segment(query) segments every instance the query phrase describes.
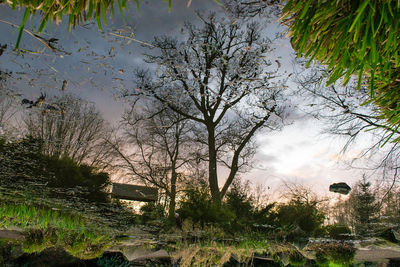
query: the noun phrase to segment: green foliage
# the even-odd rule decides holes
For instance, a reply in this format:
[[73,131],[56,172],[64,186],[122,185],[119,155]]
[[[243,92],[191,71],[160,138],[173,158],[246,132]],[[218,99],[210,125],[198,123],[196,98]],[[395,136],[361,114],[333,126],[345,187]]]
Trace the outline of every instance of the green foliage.
[[293,226],[293,229],[299,229],[309,236],[313,234],[315,230],[319,228],[322,224],[324,219],[324,214],[317,208],[316,203],[303,202],[297,199],[293,199],[287,204],[283,204],[279,205],[276,212],[276,216],[277,224],[281,226]]
[[6,202],[3,200],[0,204],[0,228],[6,229],[16,227],[22,228],[25,232],[25,240],[22,248],[25,253],[36,253],[50,247],[62,247],[72,255],[81,258],[93,258],[98,256],[111,241],[111,236],[105,233],[112,230],[103,227],[100,229],[93,225],[84,218],[78,215],[42,207],[38,207],[10,202]]
[[316,261],[319,266],[328,266],[329,262],[343,266],[349,266],[353,262],[356,251],[353,245],[348,243],[342,242],[330,242],[328,243],[313,243],[308,245],[307,247],[312,250],[316,252]]
[[360,180],[352,192],[350,196],[350,201],[354,216],[356,233],[360,235],[365,235],[371,233],[372,227],[371,229],[372,223],[376,222],[379,210],[379,207],[376,198],[375,194],[372,190],[371,183],[367,181],[364,175],[362,180]]
[[304,255],[297,250],[292,250],[289,255],[289,261],[291,266],[305,266],[307,259]]
[[[18,48],[22,33],[26,22],[29,16],[33,16],[39,11],[42,15],[41,23],[38,29],[39,35],[45,28],[49,21],[52,21],[58,24],[62,20],[63,16],[68,16],[68,29],[91,19],[95,19],[100,30],[102,21],[107,26],[106,14],[109,12],[114,13],[114,0],[71,0],[73,1],[66,0],[56,1],[40,0],[31,1],[23,0],[16,0],[11,2],[6,2],[14,9],[17,7],[24,7],[25,11],[23,19],[20,25],[18,38],[16,44],[16,48]],[[126,9],[126,0],[117,0],[118,5],[122,18],[123,16],[123,9]]]
[[140,208],[141,214],[140,219],[142,223],[147,224],[155,221],[159,221],[163,219],[165,216],[163,207],[153,202],[148,202]]
[[340,240],[341,239],[346,239],[347,237],[347,235],[351,234],[351,231],[349,227],[345,225],[341,224],[332,224],[334,225],[330,225],[326,226],[326,231],[327,233],[331,238]]
[[48,182],[49,186],[55,187],[70,188],[78,186],[84,187],[89,192],[88,199],[99,201],[106,201],[107,197],[103,190],[110,182],[108,173],[102,172],[97,172],[95,168],[84,164],[79,165],[70,158],[65,156],[60,158],[44,156],[42,153],[43,142],[39,139],[33,138],[28,136],[18,140],[0,143],[0,176],[0,182],[11,186],[15,180],[28,180],[43,183]]
[[264,230],[266,229],[262,227],[266,225],[271,225],[273,222],[272,214],[273,215],[272,211],[271,211],[275,204],[274,203],[259,207],[257,207],[252,196],[250,194],[250,188],[248,183],[243,184],[239,181],[233,183],[231,187],[226,196],[225,204],[228,209],[234,214],[235,218],[230,225],[230,230],[234,232],[257,232],[261,229]]
[[110,256],[105,255],[97,260],[96,265],[102,267],[127,267],[131,266],[130,262],[125,259],[122,255],[118,255]]
[[299,56],[303,55],[310,58],[310,62],[315,59],[326,65],[331,69],[328,83],[332,83],[343,77],[345,85],[349,80],[352,74],[358,75],[358,88],[360,88],[364,77],[368,77],[371,100],[380,108],[380,114],[387,122],[389,131],[396,132],[400,124],[400,111],[398,87],[400,86],[400,34],[400,2],[379,0],[375,1],[361,0],[356,1],[348,0],[330,0],[326,1],[302,0],[288,0],[283,10],[282,20],[289,28],[289,32],[292,37],[291,41]]
[[211,196],[205,183],[201,183],[203,184],[198,188],[194,187],[193,188],[189,188],[185,191],[185,195],[180,203],[180,207],[177,211],[182,219],[182,220],[189,219],[195,224],[199,224],[203,229],[206,223],[212,223],[220,225],[225,226],[231,222],[234,218],[234,214],[228,208],[225,204],[218,205],[213,202]]
[[74,187],[79,186],[86,188],[89,192],[88,199],[92,200],[101,201],[105,202],[107,198],[105,193],[102,191],[104,187],[110,184],[109,175],[104,172],[97,172],[94,167],[84,164],[79,165],[73,160],[66,156],[60,158],[56,157],[45,157],[46,163],[46,170],[54,176],[50,181],[49,185],[59,187],[66,188],[70,188]]

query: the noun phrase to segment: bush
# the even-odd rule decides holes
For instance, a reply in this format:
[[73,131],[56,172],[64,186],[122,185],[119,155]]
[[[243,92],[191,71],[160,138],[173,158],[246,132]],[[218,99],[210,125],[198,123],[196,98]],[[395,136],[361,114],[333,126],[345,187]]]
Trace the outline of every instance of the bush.
[[158,205],[153,202],[148,202],[150,203],[147,203],[140,208],[140,210],[142,213],[140,217],[140,219],[143,224],[147,224],[152,222],[162,220],[160,219],[164,218],[164,210],[162,206]]
[[351,232],[350,228],[345,225],[341,224],[333,224],[335,225],[330,225],[326,226],[326,231],[330,238],[341,240],[343,239],[347,239]]
[[217,224],[222,227],[227,229],[230,224],[235,217],[234,213],[230,211],[228,207],[224,203],[220,206],[216,205],[212,202],[211,197],[205,184],[203,184],[197,188],[190,188],[186,190],[183,198],[181,202],[179,203],[180,207],[177,211],[179,213],[181,220],[190,219],[194,225],[199,224],[203,230],[205,224],[210,223]]
[[305,266],[307,259],[304,255],[297,250],[292,250],[289,255],[289,261],[291,266]]
[[331,261],[331,262],[345,266],[347,266],[352,263],[356,252],[356,250],[352,244],[341,242],[331,242],[327,243],[316,243],[308,245],[308,249],[312,250],[316,252],[316,257],[317,263],[321,266],[325,266],[327,262]]
[[46,170],[53,175],[49,182],[50,186],[65,188],[72,188],[78,186],[85,187],[89,192],[88,199],[95,201],[106,201],[108,195],[102,191],[110,182],[108,173],[102,172],[96,172],[95,168],[85,164],[78,165],[74,160],[66,156],[60,158],[54,157],[46,157]]
[[303,231],[309,236],[311,236],[317,228],[318,229],[322,224],[324,219],[324,214],[318,210],[315,204],[310,203],[306,203],[296,200],[292,200],[287,204],[283,204],[278,207],[276,217],[276,221],[278,225],[282,226],[289,225],[293,225],[299,228]]
[[[270,204],[263,206],[257,206],[254,201],[253,197],[249,194],[251,190],[248,183],[242,183],[238,180],[232,184],[231,188],[227,193],[225,202],[228,209],[234,214],[235,218],[231,223],[230,230],[236,232],[246,232],[251,233],[269,230],[267,227],[273,224],[273,214],[271,211],[275,204],[275,203]],[[259,235],[258,233],[255,235]]]

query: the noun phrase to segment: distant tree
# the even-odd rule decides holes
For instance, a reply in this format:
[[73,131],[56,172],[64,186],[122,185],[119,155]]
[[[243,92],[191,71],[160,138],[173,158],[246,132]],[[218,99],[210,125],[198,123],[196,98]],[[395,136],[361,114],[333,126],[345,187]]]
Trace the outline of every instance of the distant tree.
[[[250,160],[255,151],[253,139],[256,132],[262,129],[275,130],[281,128],[283,116],[282,93],[285,84],[275,76],[276,71],[269,72],[265,69],[272,64],[263,56],[271,50],[270,41],[261,38],[259,26],[254,23],[248,24],[244,30],[236,23],[218,22],[214,15],[210,15],[207,19],[200,15],[203,27],[199,28],[191,24],[186,24],[185,29],[188,34],[186,41],[180,43],[175,39],[168,37],[157,37],[152,44],[159,52],[147,56],[147,62],[157,64],[159,69],[153,78],[148,71],[138,71],[136,75],[137,86],[135,90],[124,92],[129,97],[147,97],[160,103],[194,123],[199,131],[198,142],[206,147],[208,166],[208,177],[212,198],[215,203],[220,203],[239,170],[250,165]],[[219,189],[218,165],[224,166],[230,170],[223,187]]]
[[379,210],[379,207],[377,201],[376,196],[371,187],[371,183],[367,181],[366,175],[363,175],[363,178],[358,182],[356,186],[353,190],[350,196],[349,200],[352,207],[355,224],[355,229],[357,234],[364,235],[370,233],[372,229],[372,223],[377,222],[377,218]]
[[111,134],[111,131],[99,112],[94,105],[82,99],[69,95],[67,95],[55,100],[51,105],[53,108],[48,110],[45,106],[50,104],[44,103],[40,106],[27,109],[24,121],[27,133],[35,138],[43,140],[43,152],[45,155],[57,157],[67,156],[79,164],[84,163],[89,165],[103,168],[109,166],[113,154],[107,148],[104,144],[107,136]]
[[185,171],[194,153],[188,149],[191,143],[191,139],[188,133],[190,130],[190,124],[188,120],[181,115],[166,108],[158,103],[144,102],[133,102],[131,108],[124,113],[122,120],[123,136],[119,143],[110,142],[111,148],[115,151],[115,155],[118,160],[117,167],[122,170],[134,180],[159,188],[166,196],[169,200],[168,211],[169,209],[169,219],[174,221],[177,194],[186,176]]

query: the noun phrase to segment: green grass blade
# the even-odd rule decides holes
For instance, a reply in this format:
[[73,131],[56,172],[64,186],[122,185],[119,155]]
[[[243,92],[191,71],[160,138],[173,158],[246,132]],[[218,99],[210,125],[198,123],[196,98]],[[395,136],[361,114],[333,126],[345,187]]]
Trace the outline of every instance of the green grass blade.
[[26,8],[24,13],[23,20],[20,26],[19,27],[19,31],[17,41],[15,47],[16,50],[17,48],[18,50],[19,46],[21,39],[24,28],[26,22],[29,17],[30,13],[30,9],[28,8]]
[[139,14],[140,14],[140,7],[139,0],[136,0],[137,9]]

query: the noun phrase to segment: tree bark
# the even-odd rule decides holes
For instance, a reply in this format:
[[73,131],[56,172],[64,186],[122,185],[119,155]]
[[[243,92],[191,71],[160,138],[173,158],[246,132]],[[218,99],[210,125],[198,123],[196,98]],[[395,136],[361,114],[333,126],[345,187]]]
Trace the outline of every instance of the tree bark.
[[217,165],[217,156],[215,138],[215,128],[211,123],[207,125],[208,137],[208,143],[209,165],[209,184],[213,203],[217,204],[217,205],[221,204],[221,200],[219,188],[218,184]]
[[175,170],[175,164],[173,164],[172,169],[171,178],[171,182],[170,199],[169,205],[168,218],[170,222],[174,222],[175,218],[176,199],[176,187],[177,177],[177,173]]

